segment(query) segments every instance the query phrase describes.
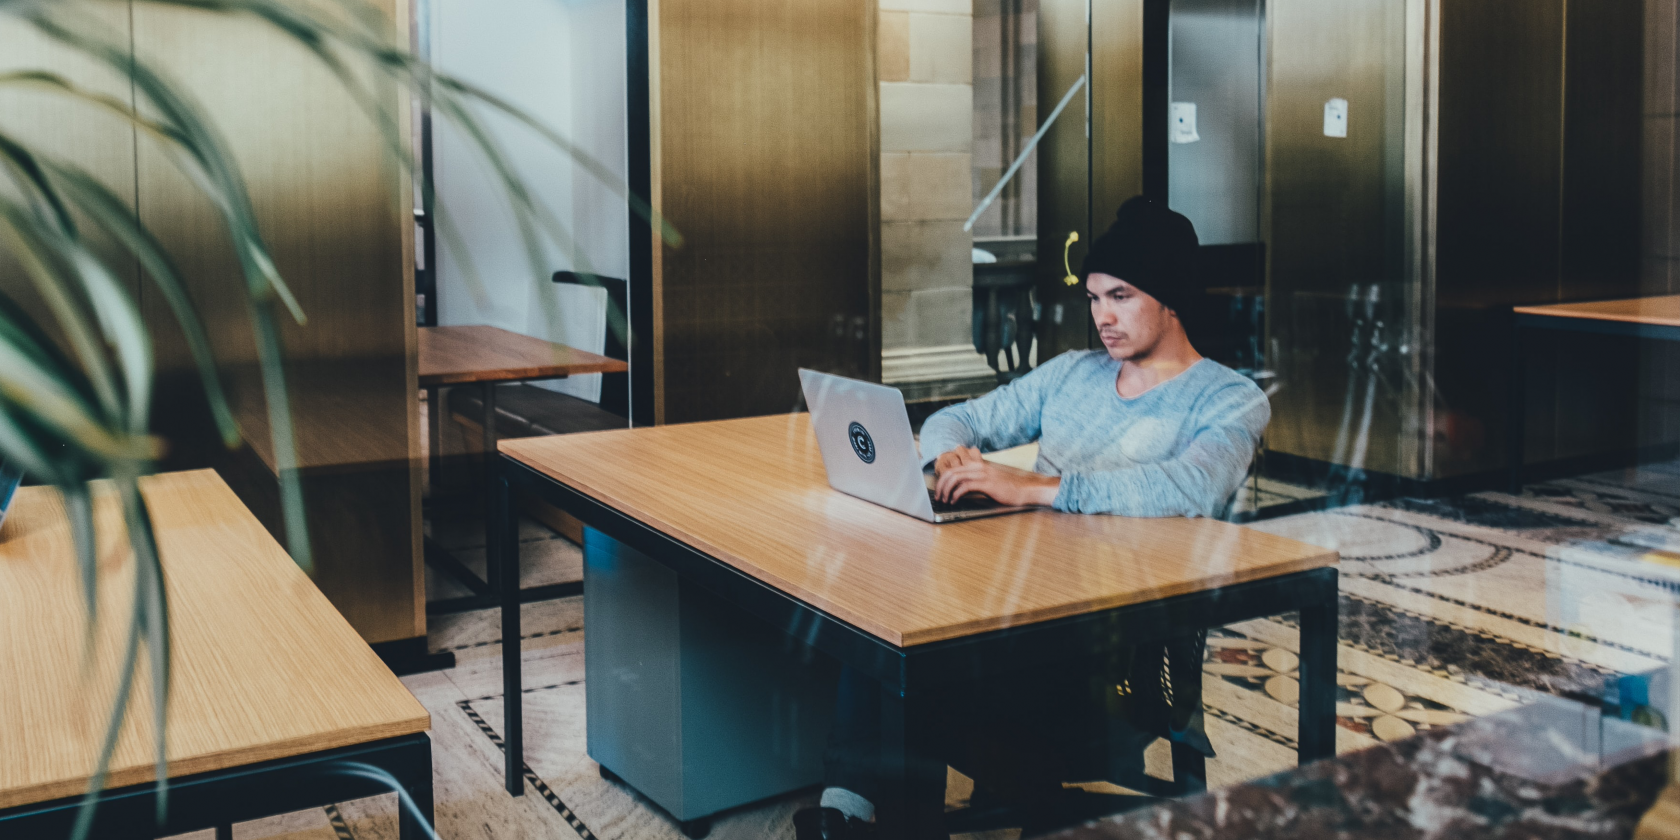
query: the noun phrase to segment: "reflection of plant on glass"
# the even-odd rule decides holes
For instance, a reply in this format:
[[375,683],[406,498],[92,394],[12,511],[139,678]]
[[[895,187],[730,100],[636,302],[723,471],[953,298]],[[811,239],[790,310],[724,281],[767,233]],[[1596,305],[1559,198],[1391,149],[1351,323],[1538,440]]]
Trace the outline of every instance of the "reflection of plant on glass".
[[[161,447],[148,428],[154,379],[151,338],[135,304],[119,279],[128,268],[110,264],[87,244],[95,228],[119,246],[124,261],[133,260],[172,312],[198,368],[216,426],[226,446],[238,445],[241,436],[218,378],[210,343],[171,256],[123,200],[83,168],[54,155],[51,145],[28,142],[0,117],[0,240],[51,321],[39,324],[14,301],[0,294],[0,461],[60,490],[71,520],[91,642],[97,604],[93,506],[88,481],[112,479],[136,564],[133,605],[116,695],[75,834],[86,835],[129,699],[142,647],[151,666],[159,816],[166,806],[164,730],[169,684],[167,599],[153,535],[137,479],[152,470]],[[269,256],[242,176],[214,121],[185,90],[90,15],[87,3],[0,0],[0,14],[126,78],[132,84],[133,104],[82,87],[48,68],[0,72],[0,86],[41,90],[127,120],[213,203],[239,258],[238,283],[251,317],[280,481],[287,548],[307,571],[311,564],[276,320],[283,314],[303,324],[305,316]],[[636,212],[651,219],[651,212],[612,172],[553,130],[491,93],[437,73],[393,40],[392,22],[362,0],[310,4],[277,0],[136,0],[156,5],[259,20],[298,42],[336,78],[378,128],[388,151],[411,174],[417,173],[399,124],[399,101],[379,93],[393,80],[459,128],[489,163],[512,205],[535,278],[545,278],[544,240],[577,259],[568,231],[523,185],[478,114],[502,113],[535,133],[627,200]],[[623,331],[623,312],[608,316],[614,329]],[[660,223],[666,241],[676,244],[676,232]],[[440,218],[440,235],[454,237]]]

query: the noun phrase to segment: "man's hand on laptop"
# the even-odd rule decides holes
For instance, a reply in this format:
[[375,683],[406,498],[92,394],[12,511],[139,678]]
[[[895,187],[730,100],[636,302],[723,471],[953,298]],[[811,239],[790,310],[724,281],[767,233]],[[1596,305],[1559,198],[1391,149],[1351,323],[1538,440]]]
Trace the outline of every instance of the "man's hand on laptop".
[[959,447],[940,455],[935,461],[935,469],[938,474],[935,495],[940,502],[951,503],[970,493],[980,493],[1003,505],[1034,505],[1051,506],[1061,483],[1059,478],[1021,470],[986,461],[976,447]]

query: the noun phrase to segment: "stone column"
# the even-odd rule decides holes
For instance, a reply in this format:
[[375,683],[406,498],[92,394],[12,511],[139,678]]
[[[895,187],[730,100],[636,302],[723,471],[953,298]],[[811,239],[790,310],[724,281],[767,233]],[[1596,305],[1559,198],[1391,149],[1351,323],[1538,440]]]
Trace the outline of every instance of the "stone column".
[[970,0],[880,0],[878,62],[880,87],[882,310],[883,378],[890,383],[967,377],[991,372],[971,343],[972,237],[961,228],[972,209],[973,89],[973,20]]

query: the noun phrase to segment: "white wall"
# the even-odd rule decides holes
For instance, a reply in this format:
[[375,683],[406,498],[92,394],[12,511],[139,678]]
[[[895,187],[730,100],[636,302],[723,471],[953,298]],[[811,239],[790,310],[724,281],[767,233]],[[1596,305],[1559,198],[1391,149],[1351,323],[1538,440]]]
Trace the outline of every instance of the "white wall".
[[[622,278],[628,274],[628,225],[626,204],[544,140],[506,118],[485,113],[484,121],[537,201],[568,231],[574,242],[570,250],[545,243],[538,266],[533,267],[510,204],[489,167],[458,127],[434,116],[434,170],[439,216],[437,293],[440,325],[487,324],[597,352],[603,350],[605,294],[601,290],[551,283],[550,276],[557,270],[585,271]],[[569,138],[623,178],[627,170],[625,138],[625,45],[623,4],[607,0],[433,0],[432,57],[439,69],[495,92]],[[599,399],[599,375],[539,384],[592,400]]]

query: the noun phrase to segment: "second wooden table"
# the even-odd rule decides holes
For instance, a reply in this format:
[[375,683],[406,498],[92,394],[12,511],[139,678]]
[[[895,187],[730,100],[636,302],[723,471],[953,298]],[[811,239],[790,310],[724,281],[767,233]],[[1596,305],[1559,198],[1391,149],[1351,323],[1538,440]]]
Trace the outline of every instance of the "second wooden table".
[[[482,389],[482,430],[487,482],[492,478],[496,447],[496,387],[499,383],[564,378],[576,375],[627,372],[626,362],[491,326],[489,325],[423,327],[418,330],[418,384],[427,391],[429,422],[434,432],[430,435],[432,475],[437,475],[443,407],[439,398],[439,387],[478,384]],[[478,580],[463,568],[450,570],[489,605],[498,602],[499,585],[495,563],[487,564],[487,581]],[[486,509],[486,546],[494,539],[488,524],[491,513]]]

